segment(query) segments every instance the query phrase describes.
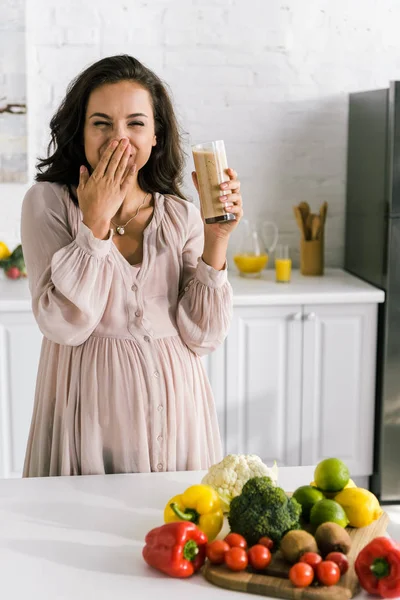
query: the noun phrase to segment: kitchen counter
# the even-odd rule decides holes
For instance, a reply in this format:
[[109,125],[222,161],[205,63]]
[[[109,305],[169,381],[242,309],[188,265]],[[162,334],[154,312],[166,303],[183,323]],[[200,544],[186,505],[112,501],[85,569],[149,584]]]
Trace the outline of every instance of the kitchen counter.
[[[240,277],[236,272],[230,270],[228,276],[233,289],[234,306],[246,306],[312,304],[364,303],[380,303],[384,301],[385,292],[355,277],[341,269],[326,269],[324,276],[318,277],[302,276],[299,270],[292,270],[292,280],[289,284],[275,283],[274,269],[267,269],[259,279],[248,279]],[[0,281],[0,311],[7,311],[18,312],[31,311],[31,301],[27,279],[11,281],[3,277]]]
[[[232,600],[257,596],[215,587],[198,574],[187,580],[178,580],[170,578],[147,566],[141,555],[145,535],[151,528],[161,525],[164,506],[170,497],[184,490],[186,486],[200,482],[204,472],[187,472],[0,480],[0,555],[2,596],[8,600],[87,600],[91,598],[98,600],[130,600],[143,597],[181,600],[206,598]],[[287,491],[293,491],[299,486],[312,480],[314,467],[282,467],[279,471],[279,485]],[[361,593],[357,598],[368,599],[369,595]]]
[[308,304],[378,303],[384,302],[385,292],[369,284],[341,269],[325,269],[325,276],[302,276],[299,270],[292,270],[292,278],[290,283],[276,283],[274,271],[270,269],[265,271],[260,279],[246,279],[233,272],[228,276],[234,291],[234,306],[246,306]]

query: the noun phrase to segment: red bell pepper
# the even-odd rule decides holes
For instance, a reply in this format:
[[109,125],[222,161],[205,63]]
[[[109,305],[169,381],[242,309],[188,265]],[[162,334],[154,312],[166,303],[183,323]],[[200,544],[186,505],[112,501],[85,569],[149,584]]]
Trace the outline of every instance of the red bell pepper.
[[400,545],[389,538],[385,537],[377,537],[361,550],[356,559],[355,564],[355,569],[361,585],[368,593],[372,594],[379,595],[383,598],[400,598]]
[[187,522],[179,521],[177,522],[168,523],[153,529],[147,534],[145,540],[146,544],[143,549],[142,554],[144,559],[150,566],[159,570],[173,577],[177,577],[181,578],[190,576],[201,568],[205,561],[206,553],[207,536],[192,522]]

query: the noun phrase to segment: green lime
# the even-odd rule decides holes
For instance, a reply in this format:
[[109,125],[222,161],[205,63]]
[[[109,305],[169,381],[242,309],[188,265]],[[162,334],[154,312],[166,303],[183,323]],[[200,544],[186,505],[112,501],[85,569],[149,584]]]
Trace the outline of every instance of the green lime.
[[302,507],[302,517],[308,522],[310,517],[310,512],[313,506],[319,501],[325,498],[325,497],[322,491],[310,485],[305,485],[296,489],[294,493],[293,492],[293,497],[299,502]]
[[350,477],[349,469],[340,459],[334,458],[329,458],[320,462],[316,467],[314,473],[314,479],[317,487],[326,492],[339,492],[348,484]]
[[342,506],[335,501],[330,499],[323,499],[316,503],[312,508],[310,514],[310,521],[312,525],[317,526],[326,522],[333,522],[345,528],[349,523],[349,520]]

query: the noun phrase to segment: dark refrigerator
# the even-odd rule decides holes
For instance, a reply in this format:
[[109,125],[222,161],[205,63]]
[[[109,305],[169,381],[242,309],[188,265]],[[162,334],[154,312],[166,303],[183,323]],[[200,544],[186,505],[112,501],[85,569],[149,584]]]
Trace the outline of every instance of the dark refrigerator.
[[351,273],[385,291],[385,302],[379,306],[374,451],[374,466],[369,488],[378,496],[382,503],[400,502],[400,82],[390,82],[389,88],[350,94],[349,103],[345,242],[345,269]]

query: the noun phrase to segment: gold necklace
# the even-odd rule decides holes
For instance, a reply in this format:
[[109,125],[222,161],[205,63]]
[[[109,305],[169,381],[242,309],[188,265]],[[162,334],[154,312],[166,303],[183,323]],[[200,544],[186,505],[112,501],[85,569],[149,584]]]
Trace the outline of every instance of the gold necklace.
[[134,219],[138,214],[141,208],[144,204],[148,195],[148,193],[146,193],[144,198],[142,202],[138,208],[137,208],[136,212],[128,221],[125,225],[121,225],[119,226],[111,220],[111,222],[116,228],[117,233],[122,236],[123,234],[124,236],[126,226],[128,225],[130,221]]

